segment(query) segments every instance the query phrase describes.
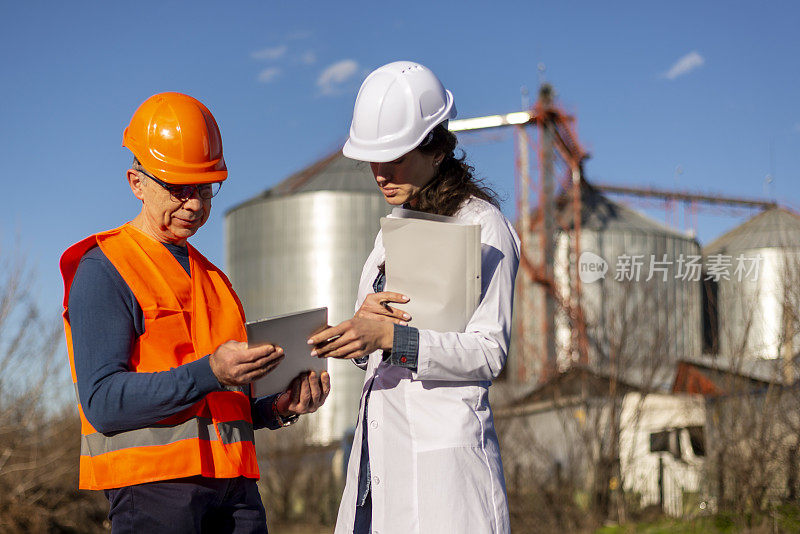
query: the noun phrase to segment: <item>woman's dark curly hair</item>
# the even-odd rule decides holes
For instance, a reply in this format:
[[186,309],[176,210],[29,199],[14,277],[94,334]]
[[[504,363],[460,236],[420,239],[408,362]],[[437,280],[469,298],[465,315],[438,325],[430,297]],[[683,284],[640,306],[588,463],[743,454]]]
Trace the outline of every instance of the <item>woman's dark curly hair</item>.
[[454,215],[465,201],[472,196],[488,201],[499,208],[499,202],[497,193],[473,175],[474,168],[465,161],[466,157],[463,152],[457,157],[454,152],[457,144],[457,137],[443,124],[436,126],[428,137],[418,148],[422,153],[427,155],[440,153],[444,154],[444,158],[438,166],[436,174],[422,189],[417,195],[414,209],[435,214],[449,216]]

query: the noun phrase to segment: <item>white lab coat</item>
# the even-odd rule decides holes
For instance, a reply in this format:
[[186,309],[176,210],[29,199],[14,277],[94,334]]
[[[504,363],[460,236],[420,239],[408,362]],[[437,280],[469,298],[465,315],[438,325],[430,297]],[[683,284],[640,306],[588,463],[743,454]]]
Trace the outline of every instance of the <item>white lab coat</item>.
[[[357,425],[348,466],[346,484],[337,519],[336,534],[352,534],[354,526],[365,394],[373,381],[368,410],[368,431],[372,500],[372,532],[381,534],[444,533],[472,534],[509,533],[507,497],[498,441],[488,400],[488,389],[505,364],[510,336],[514,282],[519,262],[519,240],[512,226],[499,210],[483,200],[470,198],[455,216],[467,222],[481,225],[482,259],[482,300],[463,333],[419,330],[418,372],[383,363],[380,350],[371,354],[368,360]],[[386,259],[380,232],[361,274],[356,310],[370,292],[380,264]]]

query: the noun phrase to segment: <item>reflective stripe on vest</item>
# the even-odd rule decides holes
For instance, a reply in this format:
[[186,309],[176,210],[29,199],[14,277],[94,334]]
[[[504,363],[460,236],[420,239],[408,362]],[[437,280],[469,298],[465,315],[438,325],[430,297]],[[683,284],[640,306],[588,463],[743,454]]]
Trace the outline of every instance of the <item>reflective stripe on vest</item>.
[[[78,397],[68,304],[70,287],[81,258],[91,248],[98,245],[132,291],[143,312],[145,334],[134,340],[128,365],[131,372],[161,372],[200,359],[228,340],[247,341],[242,308],[225,275],[189,245],[190,276],[163,245],[128,224],[119,228],[91,236],[69,248],[61,257],[61,269],[65,284],[64,323],[73,382]],[[198,475],[217,478],[258,477],[248,388],[226,387],[208,394],[193,405],[172,416],[144,428],[104,434],[97,431],[87,419],[79,398],[78,403],[81,425],[80,488],[98,490]]]
[[214,441],[218,440],[217,430],[223,444],[228,445],[238,442],[255,440],[252,424],[246,421],[239,421],[219,422],[215,424],[211,419],[196,417],[182,423],[170,426],[154,426],[108,435],[97,432],[92,434],[82,436],[81,445],[81,456],[93,456],[134,447],[167,445],[181,440],[193,438],[209,441]]

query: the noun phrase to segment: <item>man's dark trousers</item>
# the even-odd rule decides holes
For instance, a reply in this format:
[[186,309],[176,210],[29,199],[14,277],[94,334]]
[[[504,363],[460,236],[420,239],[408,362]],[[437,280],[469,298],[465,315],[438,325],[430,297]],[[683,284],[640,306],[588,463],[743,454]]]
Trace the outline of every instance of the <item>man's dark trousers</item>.
[[151,534],[168,533],[172,534],[195,533],[267,534],[267,529],[265,512],[255,480],[243,477],[228,479],[216,479],[197,476],[186,478],[135,485],[104,491],[110,503],[109,519],[112,523],[112,534],[145,533]]

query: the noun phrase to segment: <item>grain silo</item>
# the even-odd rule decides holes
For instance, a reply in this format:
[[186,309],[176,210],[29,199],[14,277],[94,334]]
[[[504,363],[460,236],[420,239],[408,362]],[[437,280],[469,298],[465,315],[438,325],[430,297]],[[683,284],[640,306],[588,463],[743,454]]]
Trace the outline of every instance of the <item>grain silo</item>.
[[[618,373],[632,381],[652,387],[666,386],[671,376],[672,364],[679,359],[700,354],[702,345],[700,275],[699,268],[687,274],[687,260],[699,266],[700,248],[694,237],[669,228],[634,210],[610,200],[586,182],[581,181],[580,258],[574,258],[575,229],[571,191],[564,193],[556,200],[554,250],[554,290],[561,302],[572,302],[576,276],[581,279],[580,299],[586,326],[586,361],[581,363],[576,346],[576,331],[563,308],[557,308],[553,335],[555,369],[547,369],[548,351],[542,317],[544,294],[543,285],[531,282],[522,268],[516,284],[528,293],[528,314],[519,294],[514,312],[520,314],[514,325],[518,332],[525,326],[527,333],[514,336],[514,349],[509,364],[511,377],[519,382],[543,379],[547,373],[584,363],[600,371]],[[532,244],[526,252],[534,265],[541,263],[541,251],[537,245],[541,236],[534,230]],[[589,264],[596,265],[594,273],[580,272]]]
[[797,311],[800,306],[800,227],[800,216],[782,208],[773,208],[764,211],[715,240],[703,249],[705,264],[726,267],[706,274],[710,279],[705,288],[711,298],[711,316],[707,318],[706,325],[712,332],[714,349],[720,356],[730,358],[793,358],[800,349],[800,336],[797,323]]
[[[381,217],[389,212],[389,207],[376,186],[368,164],[353,161],[336,152],[289,177],[265,192],[230,209],[225,216],[226,266],[234,287],[241,299],[248,319],[263,318],[323,306],[329,307],[329,324],[336,324],[353,316],[359,278],[364,261],[372,249]],[[364,373],[350,361],[328,360],[333,389],[323,408],[311,416],[315,438],[323,444],[338,440],[355,422]]]

